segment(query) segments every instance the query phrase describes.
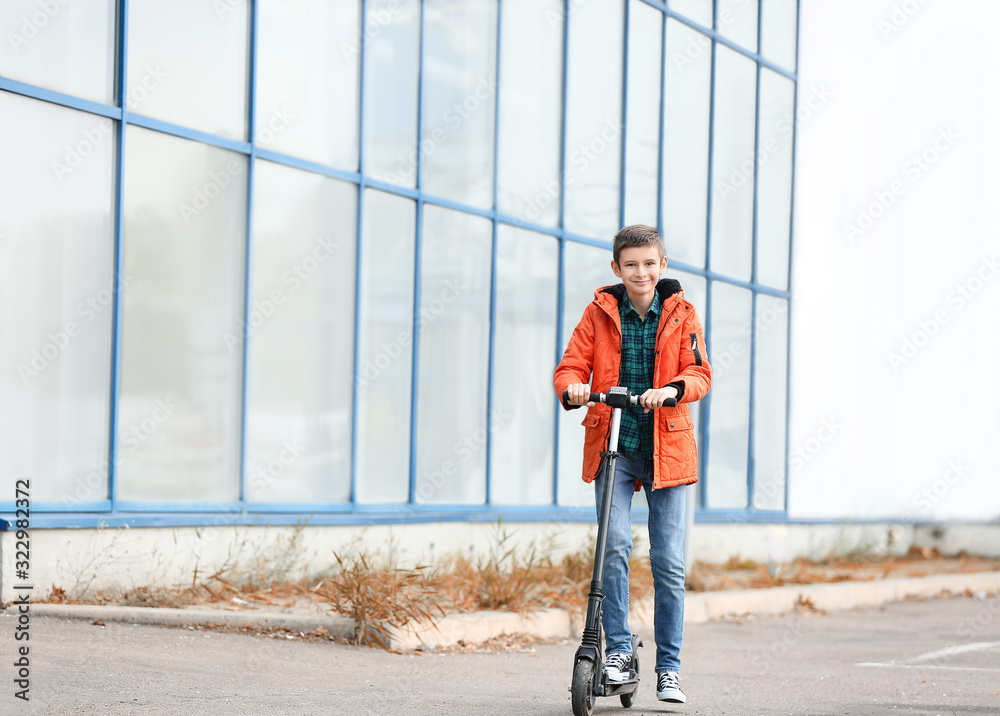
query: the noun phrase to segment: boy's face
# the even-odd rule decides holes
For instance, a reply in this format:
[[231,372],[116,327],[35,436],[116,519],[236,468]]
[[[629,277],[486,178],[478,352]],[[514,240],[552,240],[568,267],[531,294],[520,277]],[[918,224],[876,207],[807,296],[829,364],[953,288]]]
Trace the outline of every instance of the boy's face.
[[667,257],[660,254],[658,247],[654,246],[637,246],[622,249],[619,256],[619,262],[612,261],[611,266],[616,276],[622,280],[630,295],[642,296],[650,294],[654,291],[660,276],[665,270],[667,266]]

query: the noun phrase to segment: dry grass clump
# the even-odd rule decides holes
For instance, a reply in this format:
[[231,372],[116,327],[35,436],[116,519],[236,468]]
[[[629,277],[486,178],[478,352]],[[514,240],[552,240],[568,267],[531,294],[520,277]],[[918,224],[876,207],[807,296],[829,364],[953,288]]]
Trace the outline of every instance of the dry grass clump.
[[[498,522],[490,552],[474,561],[463,555],[455,555],[444,561],[438,570],[438,585],[453,609],[468,611],[480,609],[501,609],[521,611],[545,607],[580,609],[585,607],[593,571],[596,539],[589,538],[574,552],[555,558],[556,546],[551,539],[541,544],[535,541],[521,547],[514,543],[514,534]],[[632,600],[644,598],[652,589],[652,579],[647,558],[633,557],[630,561],[630,592]]]
[[357,625],[355,643],[388,648],[393,630],[401,628],[412,622],[434,622],[445,614],[444,607],[438,598],[438,590],[433,576],[426,567],[403,569],[395,565],[391,557],[382,559],[360,554],[343,557],[335,553],[337,567],[333,574],[311,590],[329,602],[331,610],[353,618]]
[[462,554],[455,554],[442,562],[438,570],[438,581],[441,590],[453,609],[466,611],[503,609],[513,611],[524,611],[539,607],[572,605],[581,589],[575,574],[571,574],[552,558],[554,547],[551,541],[542,545],[534,542],[521,546],[516,544],[513,533],[499,522],[495,529],[491,549],[485,554],[473,560]]

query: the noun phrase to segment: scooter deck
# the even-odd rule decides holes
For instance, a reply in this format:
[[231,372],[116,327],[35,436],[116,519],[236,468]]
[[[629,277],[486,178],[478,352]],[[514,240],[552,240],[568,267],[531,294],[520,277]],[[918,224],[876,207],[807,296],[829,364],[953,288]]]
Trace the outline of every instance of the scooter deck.
[[604,693],[599,695],[606,697],[612,697],[617,695],[631,693],[636,689],[639,683],[639,679],[635,677],[621,682],[606,682],[604,685]]

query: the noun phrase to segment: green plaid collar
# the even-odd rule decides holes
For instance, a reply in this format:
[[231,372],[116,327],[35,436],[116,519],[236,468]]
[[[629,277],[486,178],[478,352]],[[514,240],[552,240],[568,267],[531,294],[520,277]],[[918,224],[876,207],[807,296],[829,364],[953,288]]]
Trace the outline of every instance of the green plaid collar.
[[[621,309],[622,319],[630,311],[636,315],[641,320],[637,310],[632,303],[626,290],[622,299]],[[659,316],[661,307],[661,303],[658,290],[654,295],[653,301],[650,306],[647,312]]]

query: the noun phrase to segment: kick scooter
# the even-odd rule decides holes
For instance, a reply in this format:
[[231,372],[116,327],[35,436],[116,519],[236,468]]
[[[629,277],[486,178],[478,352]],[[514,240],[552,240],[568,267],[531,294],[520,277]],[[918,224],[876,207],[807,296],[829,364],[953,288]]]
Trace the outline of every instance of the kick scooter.
[[[575,655],[571,691],[574,716],[592,716],[596,697],[619,696],[623,707],[630,708],[635,702],[639,681],[639,663],[637,648],[643,645],[638,635],[632,634],[632,655],[627,678],[622,681],[608,682],[604,669],[601,613],[603,598],[603,577],[614,482],[617,464],[620,421],[622,409],[637,406],[639,395],[633,395],[628,387],[612,387],[605,393],[590,393],[589,401],[605,404],[613,408],[611,430],[607,451],[603,453],[605,478],[598,523],[598,531],[594,565],[582,642]],[[664,406],[677,406],[674,398],[664,401]],[[568,393],[563,392],[564,403],[568,403]]]

